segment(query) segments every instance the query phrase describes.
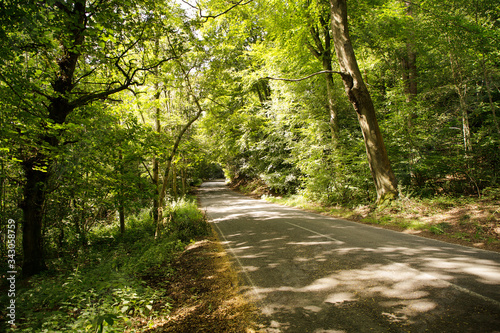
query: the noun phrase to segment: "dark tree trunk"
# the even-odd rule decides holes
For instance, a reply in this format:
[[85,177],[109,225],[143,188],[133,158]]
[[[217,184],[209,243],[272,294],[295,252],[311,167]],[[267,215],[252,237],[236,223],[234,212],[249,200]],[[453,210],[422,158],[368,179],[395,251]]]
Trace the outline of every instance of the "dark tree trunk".
[[416,58],[416,54],[413,49],[413,45],[409,42],[406,46],[406,55],[403,56],[402,61],[402,65],[404,88],[404,92],[406,97],[406,101],[410,102],[416,97],[418,92],[417,87],[417,73]]
[[[32,276],[46,269],[43,252],[42,226],[43,216],[43,210],[45,203],[47,187],[50,176],[49,172],[53,163],[49,152],[40,150],[36,153],[36,157],[27,157],[23,162],[23,168],[25,173],[26,181],[24,188],[24,196],[22,208],[23,212],[23,250],[24,254],[23,271],[23,276]],[[62,46],[63,55],[57,62],[59,72],[52,85],[56,97],[52,97],[48,106],[48,119],[57,124],[63,124],[75,106],[70,104],[67,95],[73,88],[73,79],[76,66],[80,54],[74,51],[83,43],[83,30],[86,17],[85,13],[86,5],[85,0],[77,0],[68,20],[76,20],[69,30],[74,48],[69,49],[67,45]],[[55,134],[49,133],[40,136],[40,142],[48,147],[57,148],[59,141]],[[41,170],[41,166],[46,170]]]
[[119,217],[120,233],[123,235],[125,232],[125,183],[124,185],[125,178],[125,174],[123,158],[121,151],[119,153],[119,160],[120,184],[118,198],[119,198],[118,207]]
[[259,80],[254,86],[254,88],[258,95],[260,103],[263,105],[267,102],[269,101],[271,93],[268,82],[267,80]]
[[[402,62],[403,72],[404,91],[406,98],[407,102],[411,102],[417,95],[418,91],[417,86],[417,77],[418,73],[417,64],[417,57],[414,44],[412,41],[414,38],[414,33],[410,32],[409,40],[406,43],[406,48],[403,52]],[[407,15],[414,18],[413,7],[411,2],[403,1],[406,7],[406,11]]]
[[[153,218],[155,225],[159,225],[159,217],[160,219],[159,210],[161,205],[159,195],[160,178],[159,176],[160,172],[159,167],[159,160],[157,156],[154,156],[153,161],[153,177],[152,181],[154,186],[153,213]],[[162,128],[161,127],[161,123],[160,119],[161,111],[158,105],[155,110],[155,118],[154,129],[157,133],[161,133]],[[155,95],[155,99],[159,100],[161,93],[160,88],[158,82],[155,87],[156,92]],[[158,39],[156,42],[156,46],[158,49]]]
[[[114,81],[107,83],[107,88],[88,93],[70,95],[74,88],[82,78],[92,73],[93,70],[85,74],[79,79],[75,79],[75,72],[82,48],[87,27],[88,19],[92,16],[86,12],[87,0],[74,0],[70,1],[55,1],[53,4],[60,12],[65,21],[61,26],[59,45],[60,54],[51,66],[58,68],[58,72],[52,84],[52,92],[36,92],[47,98],[48,123],[64,124],[69,114],[75,109],[96,100],[100,100],[126,89],[132,85],[140,83],[135,80],[137,73],[150,70],[171,59],[162,59],[153,65],[133,70],[131,61],[128,70],[124,70],[119,65],[119,58],[115,63],[123,77],[123,82]],[[23,266],[24,275],[34,275],[44,268],[41,233],[36,230],[41,230],[45,193],[49,178],[49,173],[42,174],[33,160],[33,156],[26,156],[23,161],[26,179],[24,203],[23,207],[25,238],[25,256]],[[36,153],[36,161],[42,161],[49,172],[53,163],[51,149],[56,150],[59,145],[58,134],[47,132],[38,137],[38,145],[45,148]],[[119,56],[126,57],[128,50]]]
[[120,233],[123,235],[125,232],[125,210],[123,200],[121,200],[119,206],[119,217],[120,229]]
[[349,34],[347,18],[347,7],[346,0],[330,0],[332,17],[331,22],[334,45],[340,68],[342,77],[347,95],[357,114],[359,123],[363,134],[369,165],[375,185],[377,193],[377,202],[381,202],[395,198],[398,194],[396,178],[392,170],[376,117],[373,103],[358,66],[350,38]]
[[37,158],[22,162],[26,178],[26,183],[24,187],[24,198],[22,203],[23,219],[23,242],[22,240],[24,258],[23,263],[23,276],[31,276],[47,269],[44,259],[42,235],[42,231],[43,211],[45,202],[46,190],[46,186],[49,176],[48,172],[38,170],[41,165],[37,165],[37,161],[41,160],[43,156],[37,156]]

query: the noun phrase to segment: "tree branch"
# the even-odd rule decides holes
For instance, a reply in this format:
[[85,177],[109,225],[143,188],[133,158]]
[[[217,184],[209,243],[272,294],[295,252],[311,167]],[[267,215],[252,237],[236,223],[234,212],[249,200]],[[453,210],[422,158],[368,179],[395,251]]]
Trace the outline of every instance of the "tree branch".
[[26,105],[26,107],[23,107],[19,106],[20,108],[29,114],[34,116],[36,117],[40,117],[40,115],[36,115],[33,110],[29,109],[33,109],[23,96],[18,92],[16,91],[14,87],[0,71],[0,78],[18,98],[19,99],[19,103],[22,103]]
[[[178,148],[185,133],[191,126],[201,115],[203,112],[201,105],[198,98],[194,92],[189,75],[188,73],[179,59],[179,57],[175,57],[179,65],[180,69],[185,77],[186,83],[189,93],[194,99],[197,110],[196,114],[183,125],[180,131],[177,135],[171,152],[167,159],[167,164],[164,171],[163,180],[160,192],[158,197],[159,207],[159,215],[161,218],[161,213],[163,206],[163,201],[165,197],[168,180],[168,176],[172,167],[172,162],[174,158],[177,153]],[[158,223],[155,234],[155,238],[159,237],[160,227],[160,223]],[[173,46],[168,35],[167,34],[167,39],[170,47],[174,50]],[[174,56],[176,56],[175,51],[174,52]]]
[[227,13],[236,7],[240,5],[244,6],[245,5],[253,1],[254,0],[249,0],[243,3],[244,0],[240,0],[224,11],[216,15],[209,15],[205,16],[201,15],[201,17],[206,18],[207,20],[210,18],[214,19]]
[[90,93],[77,99],[70,103],[73,108],[84,105],[90,102],[97,100],[101,100],[111,95],[127,89],[131,86],[139,83],[133,81],[136,74],[141,71],[148,71],[154,68],[159,66],[163,63],[171,60],[176,58],[175,56],[170,58],[162,59],[157,63],[147,67],[139,68],[134,69],[131,74],[130,71],[127,74],[116,62],[116,64],[122,74],[125,78],[125,81],[119,86],[115,88],[99,92]]
[[144,166],[152,181],[154,182],[154,179],[149,169],[143,160],[142,162],[141,160],[142,165]]
[[313,56],[319,60],[321,60],[321,53],[317,50],[314,47],[309,41],[307,39],[305,43],[307,47],[313,55]]
[[314,26],[314,25],[310,27],[310,34],[314,41],[316,45],[316,49],[319,54],[323,54],[325,50],[322,42],[320,38],[319,29],[317,30]]
[[82,75],[82,76],[75,80],[74,85],[78,84],[81,80],[88,76],[89,76],[95,72],[97,68],[96,66],[95,68],[94,68],[90,71]]
[[326,70],[324,70],[319,72],[314,73],[302,78],[296,79],[281,78],[277,78],[269,77],[261,78],[261,80],[267,79],[271,80],[275,80],[291,82],[297,82],[305,80],[317,75],[324,74],[334,73],[333,74],[345,75],[346,74],[338,71]]
[[232,2],[233,4],[232,6],[220,13],[215,15],[204,15],[202,14],[202,10],[199,6],[198,3],[196,6],[191,4],[187,1],[185,0],[181,0],[181,3],[182,2],[193,9],[197,10],[200,17],[200,18],[204,18],[207,20],[211,18],[214,19],[227,13],[236,7],[241,5],[242,6],[247,4],[253,1],[254,0],[248,0],[244,2],[246,0],[241,0],[237,2]]

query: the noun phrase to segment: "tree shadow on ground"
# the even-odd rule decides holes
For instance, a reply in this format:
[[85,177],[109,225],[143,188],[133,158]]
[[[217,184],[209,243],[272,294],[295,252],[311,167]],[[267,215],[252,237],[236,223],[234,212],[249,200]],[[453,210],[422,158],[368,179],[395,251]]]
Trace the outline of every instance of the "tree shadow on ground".
[[248,287],[245,293],[260,306],[266,332],[497,332],[500,322],[500,254],[481,251],[322,216],[251,199],[215,186],[205,188],[201,195],[203,205],[207,207],[210,220],[222,236],[227,250],[235,256],[235,265],[241,267],[242,277]]

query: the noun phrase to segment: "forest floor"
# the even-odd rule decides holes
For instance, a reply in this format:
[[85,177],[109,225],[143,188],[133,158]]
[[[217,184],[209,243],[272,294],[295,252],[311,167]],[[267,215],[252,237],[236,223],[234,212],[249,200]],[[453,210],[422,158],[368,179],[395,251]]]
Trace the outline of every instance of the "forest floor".
[[373,205],[363,205],[353,208],[349,208],[338,206],[327,206],[305,200],[302,196],[294,195],[283,197],[269,194],[266,188],[260,185],[244,184],[232,184],[232,188],[255,198],[263,198],[268,201],[326,215],[416,235],[471,247],[500,252],[500,201],[495,198],[462,197],[458,198],[443,196],[425,199],[402,197],[381,208]]
[[148,281],[148,285],[154,287],[159,284],[164,284],[172,307],[170,314],[165,317],[157,319],[154,326],[143,332],[167,332],[171,333],[198,332],[223,333],[221,332],[251,333],[256,331],[256,312],[254,306],[239,292],[238,283],[238,275],[233,269],[225,251],[215,233],[210,237],[197,241],[188,246],[178,257],[173,264],[175,274],[167,280],[159,280],[153,276]]

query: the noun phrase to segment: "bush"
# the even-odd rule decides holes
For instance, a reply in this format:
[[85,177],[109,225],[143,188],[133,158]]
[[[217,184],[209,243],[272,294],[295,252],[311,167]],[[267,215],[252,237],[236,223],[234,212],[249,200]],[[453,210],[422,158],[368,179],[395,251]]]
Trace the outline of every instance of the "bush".
[[207,235],[209,234],[210,227],[206,220],[205,216],[199,210],[194,200],[191,200],[184,198],[179,199],[179,200],[171,202],[166,209],[166,216],[168,216],[168,231],[171,236],[183,242],[188,242],[197,237]]

